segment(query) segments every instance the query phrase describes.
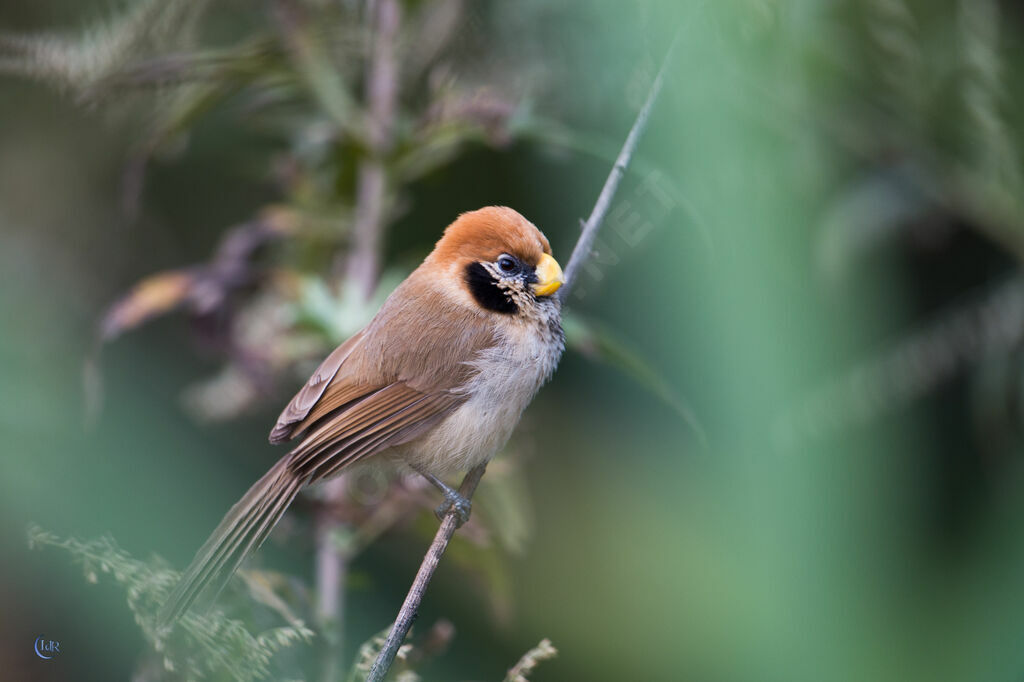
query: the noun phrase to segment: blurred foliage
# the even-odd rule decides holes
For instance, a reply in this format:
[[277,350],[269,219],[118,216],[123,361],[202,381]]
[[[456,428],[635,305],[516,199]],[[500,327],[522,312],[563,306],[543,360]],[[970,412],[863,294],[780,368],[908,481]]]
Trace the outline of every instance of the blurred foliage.
[[[387,152],[382,275],[369,299],[348,285],[344,266],[358,213],[359,167],[375,155],[364,85],[373,43],[363,2],[310,0],[219,3],[134,1],[97,20],[93,4],[80,9],[87,31],[37,32],[60,21],[41,10],[0,37],[0,72],[29,76],[117,118],[117,134],[102,137],[88,118],[56,118],[53,101],[25,98],[29,111],[0,133],[0,218],[13,234],[0,255],[12,281],[0,290],[0,312],[17,322],[0,339],[9,379],[0,389],[11,453],[3,511],[84,538],[116,526],[150,552],[155,534],[188,548],[267,462],[253,460],[269,413],[329,348],[363,325],[456,211],[509,201],[545,229],[559,254],[566,255],[674,30],[684,36],[659,108],[566,316],[572,351],[512,441],[513,457],[496,461],[424,604],[424,621],[459,624],[448,654],[412,663],[403,672],[429,679],[496,678],[494,661],[513,661],[543,634],[558,643],[559,656],[537,668],[535,679],[895,680],[1008,681],[1024,672],[1024,535],[1024,398],[1020,264],[1024,254],[1024,194],[1021,179],[1024,17],[1015,4],[993,0],[739,0],[735,2],[403,2],[397,112]],[[368,473],[351,482],[350,502],[333,511],[350,524],[335,540],[352,561],[345,643],[351,651],[392,616],[435,523],[425,510],[437,497],[413,480],[390,484]],[[232,588],[226,606],[266,605],[260,624],[293,617],[312,622],[308,519],[323,510],[316,498],[306,499]],[[81,437],[70,381],[90,339],[80,328],[104,296],[115,299],[93,337],[119,346],[103,355],[112,395],[95,436]],[[44,628],[43,610],[93,613],[65,575],[34,577],[37,559],[19,559],[17,583],[60,587],[43,609],[1,594]],[[312,670],[302,645],[279,651],[271,663],[289,671]],[[167,393],[184,385],[185,405],[204,427],[180,420]],[[150,500],[126,522],[123,489]],[[189,339],[161,316],[172,310],[188,321]],[[120,185],[120,214],[100,201]],[[366,666],[373,640],[353,658]],[[86,376],[98,397],[98,368]],[[97,167],[118,178],[96,181]]]
[[[276,652],[300,640],[308,642],[315,634],[300,621],[293,620],[290,625],[267,630],[257,635],[252,634],[241,620],[228,618],[221,609],[207,614],[188,613],[172,633],[162,633],[156,628],[154,614],[180,575],[157,562],[146,563],[132,558],[107,537],[85,542],[72,538],[62,539],[37,527],[28,529],[31,547],[55,547],[65,550],[81,565],[89,582],[96,583],[100,573],[111,575],[127,595],[127,601],[136,621],[160,659],[160,665],[172,679],[217,679],[241,682],[265,678],[271,673],[270,660]],[[147,670],[148,661],[144,661],[135,679],[150,679],[151,675]]]
[[550,642],[550,640],[544,639],[535,647],[526,653],[508,673],[504,682],[527,682],[527,677],[542,661],[551,659],[557,655],[557,651]]
[[[409,266],[389,266],[368,301],[353,283],[342,281],[339,255],[347,249],[359,207],[358,168],[376,151],[368,80],[375,57],[374,3],[326,3],[315,0],[275,0],[247,17],[245,34],[226,46],[210,46],[201,38],[206,2],[159,3],[142,0],[78,36],[0,34],[1,69],[44,81],[91,105],[104,106],[134,92],[146,102],[149,121],[125,171],[123,204],[130,217],[138,214],[146,170],[153,158],[183,153],[192,130],[218,111],[274,141],[259,161],[278,189],[280,200],[257,210],[252,220],[226,230],[209,262],[160,272],[146,277],[107,310],[98,327],[96,354],[85,370],[87,395],[94,422],[102,399],[99,347],[155,318],[176,310],[185,311],[203,345],[225,358],[225,366],[210,379],[185,391],[186,406],[201,420],[237,418],[274,396],[278,382],[290,383],[308,373],[310,364],[364,325]],[[383,159],[386,175],[384,227],[404,212],[404,187],[454,161],[468,144],[502,147],[543,124],[529,117],[526,94],[456,78],[459,63],[474,57],[451,46],[466,13],[460,0],[402,4],[402,32],[395,45],[401,78],[396,124]],[[424,495],[409,496],[400,484],[366,502],[374,513],[328,507],[350,527],[331,536],[346,561],[353,559],[366,543],[409,515],[409,502],[421,509]],[[523,483],[503,491],[502,483],[513,479],[499,474],[489,477],[497,514],[478,513],[507,548],[521,547],[526,531]],[[481,575],[497,612],[509,612],[507,565],[495,552],[457,549],[456,564]],[[230,671],[238,680],[265,673],[270,650],[259,650],[252,670]],[[479,522],[466,529],[473,546],[492,546],[489,532]],[[211,658],[210,670],[224,668],[224,657],[200,646],[190,657]],[[165,668],[183,668],[180,658],[167,654]],[[291,607],[308,614],[309,601]],[[199,676],[200,668],[188,668],[184,677]],[[250,656],[236,645],[231,655]],[[159,652],[164,643],[149,637]]]

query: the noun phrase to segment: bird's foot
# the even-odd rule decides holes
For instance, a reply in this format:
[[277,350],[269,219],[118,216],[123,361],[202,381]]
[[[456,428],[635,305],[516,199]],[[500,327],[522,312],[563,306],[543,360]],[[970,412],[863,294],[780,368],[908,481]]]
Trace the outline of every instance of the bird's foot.
[[444,491],[445,501],[435,511],[436,516],[442,521],[453,509],[456,514],[456,527],[460,527],[469,520],[471,509],[471,502],[466,498],[453,489],[449,488]]
[[446,484],[433,474],[414,464],[409,464],[412,468],[443,493],[445,501],[434,511],[439,520],[443,521],[449,512],[454,509],[456,513],[457,528],[464,524],[469,518],[471,510],[471,501]]

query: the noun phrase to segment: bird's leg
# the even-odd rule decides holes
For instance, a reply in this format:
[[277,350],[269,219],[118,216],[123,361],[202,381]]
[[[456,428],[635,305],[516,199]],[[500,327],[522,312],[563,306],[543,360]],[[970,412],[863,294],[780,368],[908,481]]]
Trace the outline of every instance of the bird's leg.
[[437,477],[416,465],[410,464],[413,469],[444,494],[445,500],[434,512],[441,521],[453,507],[456,511],[457,517],[457,527],[463,525],[469,518],[471,510],[471,502],[457,491],[446,484]]

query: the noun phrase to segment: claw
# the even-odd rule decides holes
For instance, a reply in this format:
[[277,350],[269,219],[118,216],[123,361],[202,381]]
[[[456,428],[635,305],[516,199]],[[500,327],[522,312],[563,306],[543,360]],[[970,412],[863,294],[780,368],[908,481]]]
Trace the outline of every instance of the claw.
[[468,521],[471,511],[471,502],[467,499],[453,490],[445,491],[445,502],[440,505],[435,511],[435,515],[442,521],[453,508],[456,513],[457,527],[460,527]]
[[469,500],[447,485],[436,476],[411,463],[411,467],[442,492],[446,501],[435,510],[435,514],[441,522],[453,508],[457,512],[457,528],[468,521],[471,510],[471,504]]

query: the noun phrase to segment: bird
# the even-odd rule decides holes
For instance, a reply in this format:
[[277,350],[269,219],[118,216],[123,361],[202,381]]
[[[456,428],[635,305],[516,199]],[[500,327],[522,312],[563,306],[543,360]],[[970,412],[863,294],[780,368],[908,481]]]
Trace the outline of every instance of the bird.
[[425,260],[393,291],[370,322],[328,355],[281,413],[268,438],[274,444],[292,441],[295,445],[262,476],[229,511],[198,552],[160,608],[156,623],[167,631],[200,597],[212,603],[244,560],[257,550],[303,487],[331,478],[356,463],[374,462],[418,472],[444,494],[439,514],[454,510],[460,526],[469,518],[470,502],[442,481],[442,477],[486,463],[506,444],[526,407],[555,370],[565,346],[558,290],[565,278],[544,234],[516,210],[498,205],[463,213],[449,225]]

